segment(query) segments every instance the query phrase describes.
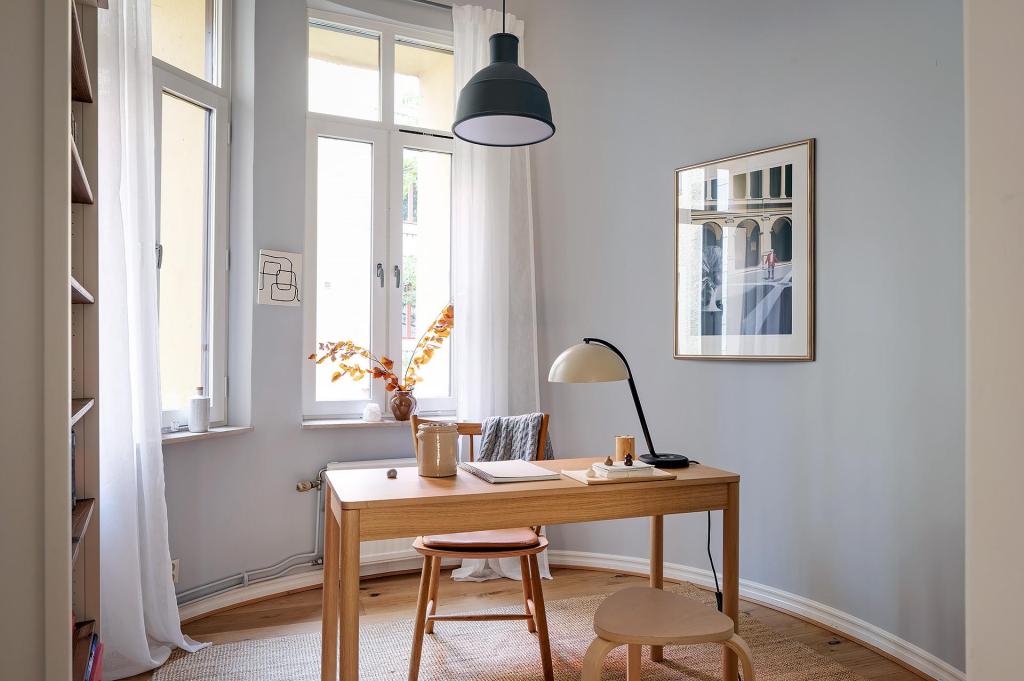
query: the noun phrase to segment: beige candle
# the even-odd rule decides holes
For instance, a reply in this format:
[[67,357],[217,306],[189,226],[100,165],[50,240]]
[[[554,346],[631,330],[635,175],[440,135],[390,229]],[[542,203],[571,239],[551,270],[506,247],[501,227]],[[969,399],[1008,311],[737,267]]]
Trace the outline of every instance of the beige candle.
[[616,436],[615,461],[621,461],[625,460],[626,455],[629,454],[636,458],[635,445],[635,436]]

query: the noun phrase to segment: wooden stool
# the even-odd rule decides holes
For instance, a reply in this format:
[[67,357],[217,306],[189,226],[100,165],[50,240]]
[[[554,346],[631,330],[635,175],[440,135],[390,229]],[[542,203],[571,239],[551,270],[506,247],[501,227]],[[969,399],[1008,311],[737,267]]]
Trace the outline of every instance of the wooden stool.
[[745,641],[734,633],[734,623],[730,618],[714,609],[675,593],[647,587],[632,587],[617,592],[606,599],[595,613],[594,628],[598,637],[589,646],[583,662],[582,681],[600,681],[602,661],[613,649],[624,644],[628,646],[627,667],[627,681],[640,681],[641,646],[683,645],[715,642],[723,644],[737,654],[742,664],[743,681],[755,681],[751,652]]
[[[537,555],[547,549],[548,541],[533,528],[515,528],[517,529],[474,532],[418,537],[412,547],[424,557],[418,599],[408,677],[409,681],[417,681],[424,635],[432,632],[436,621],[494,621],[525,620],[529,631],[537,634],[545,681],[553,681],[551,655],[541,581]],[[436,615],[440,569],[443,558],[466,559],[504,558],[520,558],[525,608],[525,614],[472,614]]]

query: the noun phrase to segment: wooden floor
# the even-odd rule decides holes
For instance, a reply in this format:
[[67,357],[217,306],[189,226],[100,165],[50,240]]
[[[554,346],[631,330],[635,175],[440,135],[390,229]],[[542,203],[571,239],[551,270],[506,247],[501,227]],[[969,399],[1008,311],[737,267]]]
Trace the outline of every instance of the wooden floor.
[[[182,627],[185,633],[197,640],[218,643],[277,637],[291,634],[320,631],[321,590],[312,589],[237,608],[200,619]],[[920,677],[869,649],[792,616],[746,601],[741,601],[741,610],[750,613],[784,636],[797,640],[848,668],[868,681],[919,681]],[[362,623],[370,624],[395,619],[409,619],[414,613],[419,575],[408,574],[364,580],[361,585],[360,612]],[[522,592],[519,582],[500,580],[480,583],[468,582],[454,583],[443,578],[440,593],[441,607],[460,611],[521,604]],[[646,584],[646,578],[591,570],[554,568],[552,572],[555,579],[544,583],[545,598],[549,600],[612,592],[627,586]],[[151,674],[135,676],[128,681],[149,681]]]

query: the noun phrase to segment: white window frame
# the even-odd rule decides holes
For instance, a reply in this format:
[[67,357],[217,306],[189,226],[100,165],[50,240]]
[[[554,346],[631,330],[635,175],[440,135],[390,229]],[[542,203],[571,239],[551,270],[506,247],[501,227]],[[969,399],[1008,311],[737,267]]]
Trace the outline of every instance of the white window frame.
[[[372,278],[371,323],[371,352],[377,356],[386,355],[400,364],[401,356],[402,185],[403,149],[408,148],[454,154],[454,144],[449,130],[437,130],[394,124],[394,45],[404,40],[446,50],[453,50],[453,34],[384,20],[375,20],[339,13],[309,10],[307,23],[331,24],[378,37],[380,53],[380,122],[307,111],[306,252],[303,339],[307,354],[316,350],[316,337],[316,233],[317,141],[319,136],[373,143],[373,215],[372,256],[367,262],[367,276]],[[316,401],[315,364],[305,362],[302,376],[303,418],[345,418],[359,416],[368,403],[377,403],[387,416],[389,395],[380,380],[372,380],[369,400]],[[451,396],[417,399],[419,414],[452,415],[456,408],[454,369],[452,361]],[[385,276],[383,289],[379,284],[376,273],[377,262],[382,265]],[[454,358],[455,344],[452,336],[446,345]],[[396,266],[400,275],[397,281],[394,275]]]
[[[210,111],[210,143],[208,160],[207,217],[206,299],[204,313],[203,364],[205,371],[204,387],[211,398],[210,420],[212,425],[224,425],[228,421],[227,404],[228,391],[227,360],[228,331],[227,324],[229,248],[229,236],[230,100],[230,20],[231,0],[209,0],[213,31],[219,35],[219,44],[208,35],[207,45],[213,66],[212,83],[154,57],[153,61],[156,243],[160,242],[162,96],[166,93]],[[187,423],[188,409],[186,404],[183,409],[166,409],[162,411],[162,428],[169,429],[176,423],[180,426]]]

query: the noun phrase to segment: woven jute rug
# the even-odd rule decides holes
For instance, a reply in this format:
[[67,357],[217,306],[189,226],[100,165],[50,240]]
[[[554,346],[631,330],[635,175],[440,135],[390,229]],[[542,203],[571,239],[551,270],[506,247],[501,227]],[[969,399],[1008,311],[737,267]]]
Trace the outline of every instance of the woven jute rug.
[[[434,635],[426,635],[419,678],[423,681],[528,681],[542,678],[537,639],[527,632],[524,622],[438,622]],[[154,681],[319,681],[320,634],[304,634],[212,646],[192,654],[177,653],[154,675]],[[758,681],[864,681],[861,677],[796,641],[784,638],[751,615],[741,613],[740,632],[752,649]],[[592,618],[605,594],[548,601],[547,608],[555,681],[579,681],[582,657],[593,637]],[[406,678],[412,628],[410,619],[362,627],[360,642],[360,679],[364,681],[398,681]],[[644,652],[643,681],[721,681],[721,646],[715,645],[666,647],[664,664],[651,663]],[[625,680],[625,646],[613,651],[605,661],[603,681]],[[713,595],[687,584],[669,588],[713,607]],[[500,608],[492,612],[519,612],[517,608]]]

